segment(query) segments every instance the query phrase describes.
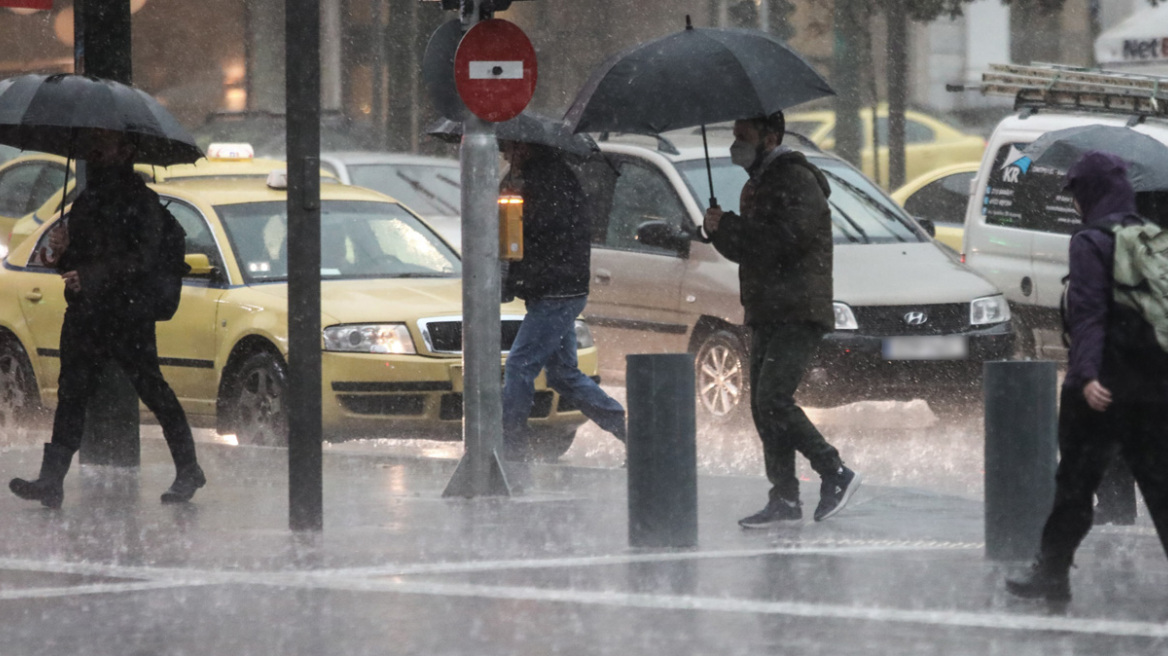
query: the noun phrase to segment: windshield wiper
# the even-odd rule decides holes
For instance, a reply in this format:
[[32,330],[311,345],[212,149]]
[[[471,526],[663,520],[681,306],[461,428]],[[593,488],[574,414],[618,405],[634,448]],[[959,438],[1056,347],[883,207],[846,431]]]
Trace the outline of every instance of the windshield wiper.
[[428,189],[419,181],[410,177],[400,170],[395,174],[413,188],[414,190],[428,198],[436,204],[444,207],[454,215],[459,214],[458,210],[449,203],[433,192]]
[[[835,204],[831,204],[834,210],[833,215],[837,213],[860,235],[864,243],[871,243],[867,234],[860,225],[845,212]],[[859,242],[860,240],[850,234],[845,230],[844,232],[851,242]]]
[[[915,234],[916,232],[911,225],[906,224],[902,217],[899,216],[880,203],[873,200],[869,197],[868,193],[839,176],[828,171],[823,171],[826,176],[828,176],[841,185],[853,192],[856,197],[860,199],[863,203],[875,209],[888,220],[901,225],[907,228]],[[908,241],[894,232],[891,234],[900,242]],[[848,217],[848,221],[854,225],[854,221]]]

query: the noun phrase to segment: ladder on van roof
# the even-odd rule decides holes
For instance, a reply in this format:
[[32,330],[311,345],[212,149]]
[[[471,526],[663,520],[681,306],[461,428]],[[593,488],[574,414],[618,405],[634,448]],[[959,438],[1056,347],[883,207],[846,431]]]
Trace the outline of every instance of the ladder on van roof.
[[984,95],[1013,96],[1015,109],[1037,109],[1056,108],[1083,111],[1129,114],[1138,117],[1168,117],[1168,77],[1139,74],[1114,72],[1055,64],[1016,65],[1012,64],[991,64],[979,84],[945,86],[948,91],[980,90]]

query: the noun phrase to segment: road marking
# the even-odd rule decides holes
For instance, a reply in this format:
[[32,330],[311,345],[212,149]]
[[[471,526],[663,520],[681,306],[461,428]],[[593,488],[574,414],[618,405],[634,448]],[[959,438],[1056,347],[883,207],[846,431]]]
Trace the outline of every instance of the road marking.
[[178,584],[172,581],[146,581],[144,582],[118,583],[95,584],[46,588],[29,588],[0,590],[0,600],[16,600],[98,594],[114,594],[175,588],[200,584],[194,583]]

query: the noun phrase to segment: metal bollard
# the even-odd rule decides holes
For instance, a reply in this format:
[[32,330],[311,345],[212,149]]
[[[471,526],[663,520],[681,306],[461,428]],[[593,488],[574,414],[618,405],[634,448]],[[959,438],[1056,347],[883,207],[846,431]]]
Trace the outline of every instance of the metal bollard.
[[629,543],[631,547],[664,548],[685,548],[697,545],[697,487],[695,427],[694,360],[692,353],[675,354],[644,354],[627,356],[628,441],[627,448]]
[[1036,554],[1044,524],[1053,505],[1057,459],[1057,365],[1050,361],[992,361],[984,364],[985,426],[985,533],[986,557],[993,560],[1026,560]]

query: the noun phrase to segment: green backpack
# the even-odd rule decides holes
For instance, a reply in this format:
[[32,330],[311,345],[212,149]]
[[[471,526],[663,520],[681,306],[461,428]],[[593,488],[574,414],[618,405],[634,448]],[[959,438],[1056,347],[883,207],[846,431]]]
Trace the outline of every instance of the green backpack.
[[1123,226],[1117,225],[1112,228],[1115,238],[1115,249],[1113,275],[1115,301],[1138,311],[1145,320],[1152,325],[1158,343],[1163,351],[1168,352],[1168,231],[1154,224],[1146,222],[1142,224]]

